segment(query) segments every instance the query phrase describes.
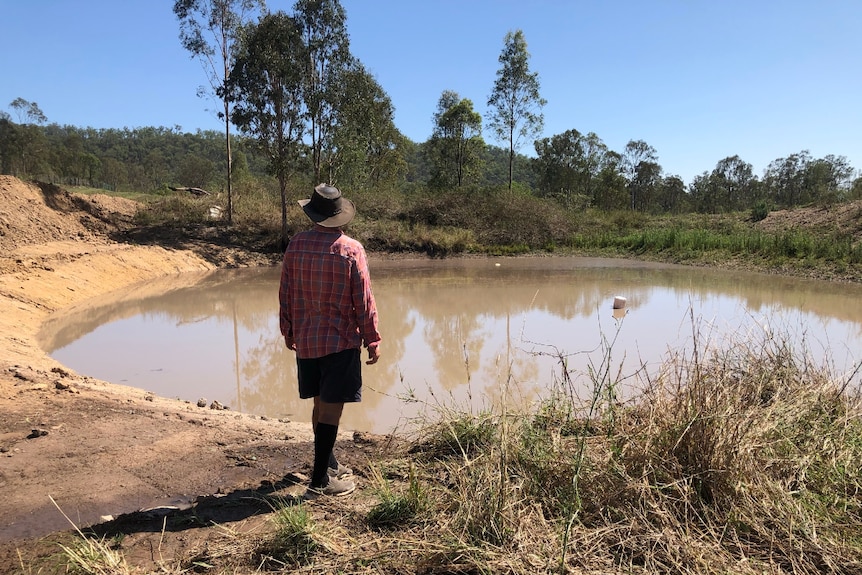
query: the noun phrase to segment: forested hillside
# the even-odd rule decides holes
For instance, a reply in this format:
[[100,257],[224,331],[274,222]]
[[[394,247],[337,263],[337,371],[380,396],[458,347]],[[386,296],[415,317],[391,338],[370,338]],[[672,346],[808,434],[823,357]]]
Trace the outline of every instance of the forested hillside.
[[[720,212],[751,210],[760,205],[765,215],[769,210],[820,203],[829,204],[862,197],[862,181],[843,157],[814,158],[805,151],[774,160],[761,178],[752,173],[751,166],[736,156],[724,159],[686,184],[679,177],[663,175],[661,166],[648,158],[636,160],[637,141],[628,147],[627,156],[607,149],[594,133],[585,136],[574,130],[536,142],[537,156],[516,155],[513,182],[530,195],[554,200],[567,207],[580,209],[589,206],[604,210],[629,209],[651,213]],[[6,117],[0,119],[0,173],[27,179],[93,187],[111,191],[164,192],[172,186],[200,187],[218,193],[225,188],[224,134],[214,131],[183,132],[175,128],[162,127],[99,129],[57,125],[19,124]],[[403,139],[398,149],[405,167],[396,180],[379,183],[389,191],[409,192],[432,187],[432,166],[428,152],[431,143],[416,143]],[[234,170],[238,179],[271,180],[266,160],[253,139],[237,135],[234,139]],[[506,185],[507,150],[485,144],[481,171],[461,188],[468,190],[487,189]]]

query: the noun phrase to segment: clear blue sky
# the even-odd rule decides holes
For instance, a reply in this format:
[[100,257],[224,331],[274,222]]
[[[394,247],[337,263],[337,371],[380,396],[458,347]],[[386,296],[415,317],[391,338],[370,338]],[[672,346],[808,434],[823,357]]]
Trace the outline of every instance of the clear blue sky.
[[[666,174],[677,174],[687,182],[727,156],[737,154],[760,176],[770,161],[807,149],[814,156],[845,155],[856,170],[862,167],[862,0],[447,0],[344,0],[352,53],[360,59],[393,100],[397,128],[418,143],[428,139],[437,102],[444,89],[471,100],[484,117],[506,32],[523,30],[546,104],[544,138],[572,129],[596,133],[612,150],[621,151],[630,139],[643,139],[655,148]],[[38,104],[50,122],[81,127],[111,128],[178,125],[184,130],[221,129],[212,100],[197,97],[197,87],[208,84],[200,64],[181,48],[171,0],[0,0],[0,109],[18,119],[9,105],[17,96]],[[268,9],[291,11],[293,0],[268,0]],[[532,154],[531,141],[519,151]]]

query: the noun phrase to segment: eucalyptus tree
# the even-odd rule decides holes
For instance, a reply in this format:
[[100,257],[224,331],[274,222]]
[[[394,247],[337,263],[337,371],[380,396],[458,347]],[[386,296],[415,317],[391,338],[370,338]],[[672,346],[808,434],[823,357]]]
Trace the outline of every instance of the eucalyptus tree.
[[47,118],[36,102],[31,102],[19,97],[10,103],[10,107],[14,110],[19,119],[18,125],[10,124],[8,131],[9,136],[17,149],[17,154],[20,159],[20,173],[24,175],[35,175],[40,165],[44,164],[44,153],[46,152],[44,142],[44,134],[39,125],[47,123]]
[[547,101],[541,97],[538,73],[529,71],[529,54],[522,30],[509,31],[504,39],[504,47],[498,59],[501,65],[497,73],[496,80],[487,103],[490,109],[488,118],[490,128],[499,141],[507,141],[509,152],[509,165],[508,186],[511,191],[515,152],[519,150],[525,139],[537,137],[543,129],[544,117],[541,111]]
[[353,187],[378,185],[384,183],[394,184],[406,173],[407,165],[402,148],[404,138],[394,125],[394,109],[389,97],[377,81],[358,60],[352,60],[334,91],[334,100],[339,120],[332,130],[332,145],[326,159],[326,171],[332,174],[331,179]]
[[714,202],[715,194],[712,189],[713,183],[710,177],[710,173],[705,171],[693,177],[688,187],[688,194],[695,211],[702,213],[712,213],[715,209]]
[[662,178],[657,189],[655,204],[659,212],[677,214],[685,212],[689,209],[685,184],[681,178],[677,175],[670,175]]
[[754,196],[757,186],[757,179],[753,174],[752,165],[742,160],[737,154],[720,160],[710,175],[712,181],[711,192],[716,195],[711,203],[713,207],[712,211],[736,211],[751,208],[754,204]]
[[10,115],[4,111],[0,111],[0,174],[13,174],[13,163],[18,145],[18,141],[19,132],[17,124],[11,121]]
[[[218,115],[224,122],[225,131],[227,206],[226,214],[228,222],[232,222],[233,212],[232,169],[232,154],[230,133],[231,117],[231,102],[224,90],[224,86],[232,67],[243,27],[256,12],[262,12],[266,9],[264,0],[176,0],[173,10],[180,23],[180,39],[183,47],[200,60],[209,81],[211,92],[221,100],[222,110]],[[199,95],[206,91],[199,89]]]
[[786,157],[773,160],[767,167],[764,174],[764,184],[770,199],[779,205],[786,207],[792,207],[810,202],[811,196],[805,184],[805,175],[812,158],[808,150],[804,150]]
[[19,124],[43,124],[47,122],[47,118],[36,102],[31,102],[19,97],[10,103],[10,107],[14,109],[19,118]]
[[301,26],[294,18],[282,12],[266,14],[257,24],[249,27],[228,78],[225,93],[234,105],[233,122],[245,133],[253,137],[267,158],[269,171],[278,179],[281,199],[281,245],[285,247],[288,239],[287,214],[287,186],[290,178],[300,164],[300,159],[308,153],[302,139],[305,132],[303,97],[303,81],[306,68],[305,52]]
[[605,155],[594,181],[594,206],[605,211],[625,209],[629,204],[627,185],[627,180],[622,169],[623,159],[619,152],[609,150]]
[[324,156],[335,153],[337,145],[334,135],[340,120],[336,96],[352,61],[349,49],[349,39],[346,29],[346,13],[338,0],[298,0],[294,6],[294,17],[301,31],[304,47],[306,69],[302,84],[304,92],[303,96],[308,121],[307,134],[310,138],[310,149],[315,181],[334,183],[334,173],[324,173],[324,164],[335,164]]
[[787,207],[808,204],[812,202],[828,203],[841,200],[851,195],[855,171],[844,156],[829,155],[818,159],[813,158],[807,149],[787,157],[777,159],[769,164],[764,174],[763,184],[770,199],[780,205]]
[[648,209],[654,188],[658,183],[661,173],[656,150],[643,140],[629,140],[622,155],[622,166],[627,180],[630,202],[630,209],[644,211]]
[[439,189],[460,187],[468,181],[477,179],[482,167],[485,144],[481,136],[482,119],[480,114],[474,111],[472,100],[463,99],[454,91],[446,90],[440,96],[434,118],[434,128],[426,150],[432,167],[431,178],[432,186]]
[[814,201],[824,204],[829,204],[848,199],[852,188],[855,171],[845,156],[830,155],[814,160],[807,166],[805,179],[807,187],[811,188]]
[[610,152],[607,147],[595,133],[582,134],[575,128],[560,134],[538,140],[534,144],[537,156],[533,164],[539,178],[540,194],[550,196],[570,197],[574,194],[588,198],[594,205],[598,199],[598,176],[610,162],[616,168],[616,158],[609,156]]
[[584,169],[584,151],[582,145],[582,134],[575,128],[551,137],[538,140],[534,142],[536,157],[533,164],[538,176],[539,190],[540,195],[552,197],[565,197],[577,193],[583,193],[584,189],[583,175]]

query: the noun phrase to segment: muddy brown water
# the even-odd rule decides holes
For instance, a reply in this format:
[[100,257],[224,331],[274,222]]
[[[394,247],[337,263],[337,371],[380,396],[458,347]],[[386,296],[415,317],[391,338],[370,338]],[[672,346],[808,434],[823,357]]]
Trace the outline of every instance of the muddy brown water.
[[[837,374],[850,373],[862,355],[862,286],[632,261],[565,257],[378,261],[371,257],[371,274],[380,314],[382,359],[376,366],[365,366],[363,403],[346,407],[343,425],[349,429],[382,433],[407,430],[450,409],[476,411],[537,400],[568,377],[578,394],[588,398],[593,386],[589,372],[608,370],[623,377],[622,395],[637,388],[637,371],[653,372],[674,353],[690,354],[694,346],[721,346],[728,342],[786,338],[817,364],[829,366]],[[295,360],[278,332],[278,268],[222,271],[162,280],[112,294],[53,315],[41,330],[40,342],[52,357],[82,374],[190,401],[218,401],[232,410],[308,422],[310,405],[297,397]],[[625,297],[625,310],[612,309],[616,296]]]

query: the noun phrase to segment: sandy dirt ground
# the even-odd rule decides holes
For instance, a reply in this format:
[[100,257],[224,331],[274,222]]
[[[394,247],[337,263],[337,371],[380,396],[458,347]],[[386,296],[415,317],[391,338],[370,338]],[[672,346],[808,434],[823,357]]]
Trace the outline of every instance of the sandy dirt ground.
[[[265,511],[255,494],[284,490],[294,494],[308,473],[312,438],[308,424],[272,420],[159,397],[73,372],[52,359],[37,345],[37,331],[51,313],[112,291],[157,278],[176,276],[179,282],[185,272],[277,263],[277,257],[219,245],[192,245],[182,250],[117,241],[130,226],[137,204],[117,197],[72,195],[57,186],[25,183],[8,176],[0,176],[0,511],[0,573],[19,572],[36,558],[58,553],[56,535],[77,526],[105,525],[122,530],[127,553],[146,555],[153,564],[207,541],[207,524],[247,521]],[[368,451],[380,448],[378,438],[343,431],[338,438],[343,460],[360,472]],[[179,515],[193,508],[197,530],[180,530],[168,541],[162,532],[167,514]],[[159,537],[159,558],[155,553],[151,537]]]

